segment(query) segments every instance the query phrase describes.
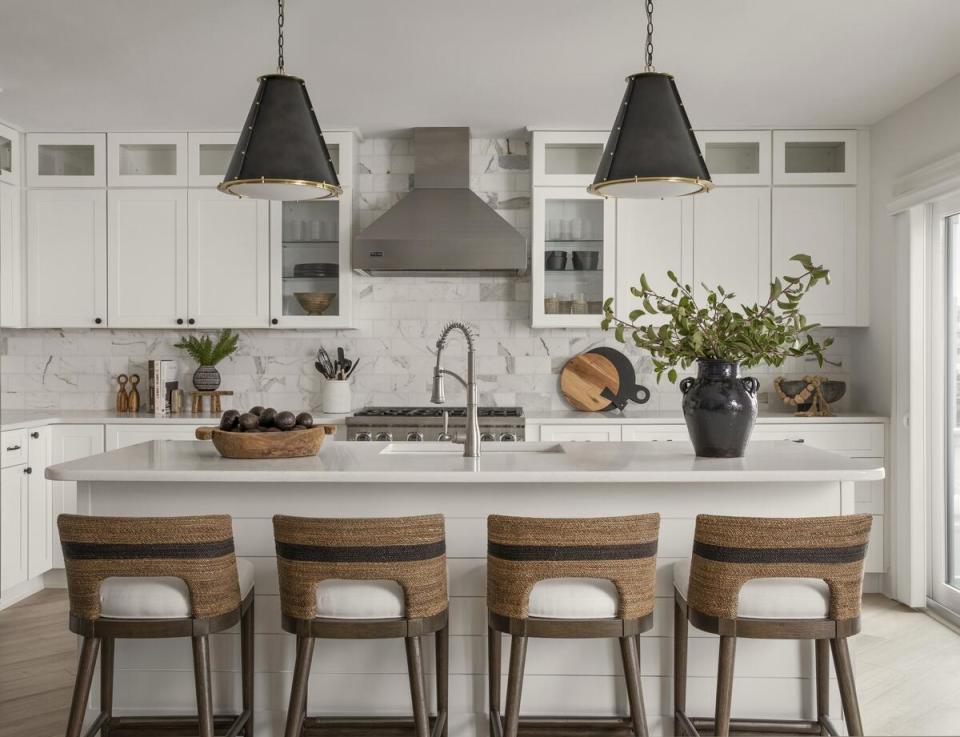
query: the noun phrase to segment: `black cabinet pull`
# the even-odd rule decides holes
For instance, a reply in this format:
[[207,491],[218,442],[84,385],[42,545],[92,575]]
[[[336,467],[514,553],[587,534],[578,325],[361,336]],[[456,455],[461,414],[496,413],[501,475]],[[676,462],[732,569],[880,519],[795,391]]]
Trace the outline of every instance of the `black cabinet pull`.
[[23,472],[26,474],[32,474],[33,471],[31,467],[27,466],[29,467],[24,468]]
[[94,323],[98,325],[103,323],[102,318],[98,317],[94,319]]
[[271,324],[276,325],[277,325],[279,321],[278,320],[277,318],[272,318],[271,323]]
[[188,324],[192,325],[195,324],[195,319],[193,318],[189,318],[188,320]]
[[178,325],[182,325],[184,322],[185,321],[181,318],[179,318],[175,321]]
[[20,450],[22,446],[18,445],[15,445],[11,446],[7,446],[6,451],[10,452]]
[[39,432],[37,431],[35,431],[31,433],[31,437],[35,439],[38,439],[39,437]]

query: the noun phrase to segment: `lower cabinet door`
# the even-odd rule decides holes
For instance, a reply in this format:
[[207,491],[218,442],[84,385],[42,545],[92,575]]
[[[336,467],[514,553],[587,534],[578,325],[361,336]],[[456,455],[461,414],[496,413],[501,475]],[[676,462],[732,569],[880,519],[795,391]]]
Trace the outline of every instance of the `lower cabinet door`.
[[130,425],[117,424],[105,426],[105,446],[107,451],[114,450],[154,440],[196,440],[195,433],[196,426],[190,425]]
[[28,477],[29,498],[27,535],[28,539],[28,565],[30,578],[41,575],[53,567],[54,528],[56,523],[53,515],[52,482],[46,479],[44,474],[49,461],[49,428],[30,430],[28,445],[30,473]]
[[28,579],[28,555],[27,542],[28,510],[28,482],[29,476],[26,472],[27,465],[7,467],[0,472],[0,591],[8,589]]
[[[94,425],[56,425],[51,428],[51,448],[50,453],[51,465],[58,464],[91,456],[104,452],[104,426],[100,424]],[[53,567],[62,568],[64,564],[56,523],[57,516],[61,513],[77,513],[77,482],[56,481],[51,483],[52,489],[52,549]]]

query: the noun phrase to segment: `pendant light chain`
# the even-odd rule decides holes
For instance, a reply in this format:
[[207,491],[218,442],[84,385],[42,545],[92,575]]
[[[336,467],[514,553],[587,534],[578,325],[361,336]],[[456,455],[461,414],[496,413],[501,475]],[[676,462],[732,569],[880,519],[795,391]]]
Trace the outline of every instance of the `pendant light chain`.
[[647,25],[646,30],[645,67],[645,72],[652,72],[656,70],[653,64],[653,0],[647,0],[646,5]]
[[278,0],[278,70],[280,74],[284,74],[284,57],[283,53],[284,45],[284,40],[283,29],[285,17],[284,16],[284,0]]

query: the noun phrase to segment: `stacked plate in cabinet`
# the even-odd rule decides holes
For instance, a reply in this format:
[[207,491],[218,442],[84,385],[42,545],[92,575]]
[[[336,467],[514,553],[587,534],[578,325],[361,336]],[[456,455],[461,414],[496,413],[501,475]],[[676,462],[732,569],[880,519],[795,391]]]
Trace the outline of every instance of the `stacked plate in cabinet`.
[[312,278],[326,278],[331,277],[336,278],[339,274],[339,265],[335,263],[299,263],[294,265],[293,272],[293,277]]

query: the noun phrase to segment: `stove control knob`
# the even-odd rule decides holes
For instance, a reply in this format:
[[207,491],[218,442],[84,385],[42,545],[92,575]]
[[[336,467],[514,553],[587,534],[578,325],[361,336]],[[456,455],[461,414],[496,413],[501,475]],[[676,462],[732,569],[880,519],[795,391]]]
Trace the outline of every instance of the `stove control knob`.
[[441,432],[437,434],[436,439],[437,442],[449,442],[453,440],[453,434]]
[[511,432],[503,433],[499,436],[499,440],[505,442],[516,442],[518,439],[516,434]]
[[392,433],[388,432],[380,432],[376,434],[375,439],[377,441],[392,441]]
[[413,441],[420,442],[424,440],[423,433],[416,431],[407,433],[406,438],[407,441]]
[[364,432],[359,432],[355,434],[354,439],[356,441],[371,441],[372,438],[370,433],[363,431]]
[[493,433],[485,432],[480,434],[480,441],[495,441],[496,437]]

